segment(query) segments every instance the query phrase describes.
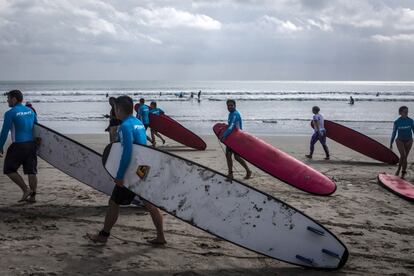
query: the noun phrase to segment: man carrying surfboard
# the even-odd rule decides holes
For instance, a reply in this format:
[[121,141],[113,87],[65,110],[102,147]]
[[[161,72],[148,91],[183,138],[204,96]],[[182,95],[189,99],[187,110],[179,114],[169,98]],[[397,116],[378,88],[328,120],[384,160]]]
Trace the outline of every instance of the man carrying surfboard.
[[[135,194],[123,186],[125,174],[131,160],[131,158],[133,143],[146,145],[146,133],[144,125],[138,119],[133,116],[133,100],[127,96],[120,96],[115,101],[115,113],[118,119],[123,121],[118,130],[119,140],[123,148],[120,162],[115,181],[116,186],[114,188],[109,203],[109,208],[106,215],[103,229],[97,234],[87,234],[87,237],[94,242],[99,243],[106,243],[110,235],[110,231],[116,222],[119,214],[119,205],[130,205],[136,196]],[[157,231],[157,237],[154,239],[148,242],[152,244],[165,244],[166,242],[164,237],[162,216],[158,208],[157,208],[148,202],[144,201],[144,205],[148,210],[150,214]]]
[[[158,116],[164,114],[164,111],[161,109],[157,107],[157,103],[154,100],[152,103],[151,101],[149,113]],[[151,138],[152,140],[151,142],[154,147],[156,146],[156,142],[155,137],[156,136],[161,139],[163,144],[165,144],[165,140],[155,129],[151,128],[150,130],[151,134]]]
[[[235,100],[230,99],[226,102],[229,113],[228,120],[228,126],[221,139],[223,141],[230,135],[234,129],[239,128],[237,129],[242,129],[242,119],[240,113],[236,109],[236,104]],[[234,154],[235,160],[239,162],[243,167],[246,171],[246,175],[245,175],[244,179],[250,179],[252,172],[248,167],[245,161],[237,154],[228,147],[226,145],[226,157],[228,169],[228,178],[233,179],[233,164],[232,155]]]
[[[36,191],[37,187],[37,160],[36,145],[33,133],[34,125],[37,121],[36,113],[30,108],[22,104],[23,98],[22,92],[18,90],[12,90],[7,93],[7,98],[8,106],[12,108],[4,114],[4,121],[0,137],[0,157],[3,157],[3,148],[8,136],[10,130],[12,134],[12,143],[8,148],[4,163],[4,174],[8,176],[11,180],[19,186],[23,192],[22,198],[18,201],[21,202],[26,201],[31,202],[35,202]],[[24,174],[28,175],[29,187],[26,184],[22,177],[17,171],[22,164]]]
[[305,156],[311,160],[314,152],[314,147],[317,141],[319,140],[324,150],[326,155],[325,160],[329,160],[330,156],[328,147],[326,143],[326,131],[324,127],[324,120],[323,115],[319,113],[320,109],[317,105],[312,108],[313,115],[314,113],[313,118],[312,120],[314,129],[314,133],[311,138],[310,145],[310,154]]
[[[400,106],[399,111],[400,116],[394,123],[390,146],[391,151],[393,147],[394,138],[396,143],[400,156],[399,165],[395,175],[399,176],[402,167],[401,178],[405,179],[404,178],[407,172],[407,159],[412,146],[413,142],[412,132],[414,131],[414,120],[408,117],[408,106]],[[398,139],[395,139],[396,135]]]

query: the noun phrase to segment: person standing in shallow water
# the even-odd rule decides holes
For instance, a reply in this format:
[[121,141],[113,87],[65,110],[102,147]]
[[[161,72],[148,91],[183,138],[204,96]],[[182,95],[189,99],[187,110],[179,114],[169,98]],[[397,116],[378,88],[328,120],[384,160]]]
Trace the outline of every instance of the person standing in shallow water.
[[[4,174],[8,176],[11,180],[19,186],[23,192],[22,198],[18,201],[21,202],[26,201],[31,202],[35,202],[35,199],[37,187],[37,148],[33,134],[34,124],[37,123],[37,118],[36,114],[31,108],[27,107],[22,104],[23,98],[22,92],[18,90],[12,90],[7,93],[7,100],[8,104],[11,109],[6,112],[4,116],[4,121],[0,137],[0,157],[3,157],[3,148],[8,136],[9,131],[11,131],[12,143],[8,148],[4,163]],[[19,166],[23,166],[23,170],[24,174],[28,175],[29,187],[26,184],[24,180],[18,172]]]
[[[228,121],[228,126],[221,139],[223,141],[231,134],[234,129],[242,129],[242,119],[239,112],[236,109],[236,104],[235,100],[230,99],[226,101],[227,105],[227,108],[229,112]],[[226,157],[228,168],[228,178],[233,179],[233,164],[232,155],[234,154],[235,160],[239,162],[243,167],[246,171],[246,175],[245,175],[244,179],[250,179],[252,172],[248,167],[245,161],[236,153],[228,147],[226,147]]]
[[330,156],[328,147],[326,143],[326,131],[324,127],[324,120],[323,115],[319,113],[320,109],[317,105],[312,108],[313,115],[314,113],[313,118],[312,120],[314,129],[314,133],[311,138],[310,145],[310,151],[309,155],[306,155],[307,158],[312,159],[314,151],[314,147],[318,140],[321,143],[326,155],[325,160],[329,160]]
[[391,137],[390,148],[392,151],[394,140],[394,138],[398,149],[400,154],[400,158],[398,168],[395,175],[399,175],[401,170],[401,178],[404,178],[407,172],[407,162],[408,156],[412,146],[413,142],[412,132],[414,131],[414,120],[408,117],[408,106],[401,106],[399,109],[399,114],[400,116],[394,123],[392,135]]

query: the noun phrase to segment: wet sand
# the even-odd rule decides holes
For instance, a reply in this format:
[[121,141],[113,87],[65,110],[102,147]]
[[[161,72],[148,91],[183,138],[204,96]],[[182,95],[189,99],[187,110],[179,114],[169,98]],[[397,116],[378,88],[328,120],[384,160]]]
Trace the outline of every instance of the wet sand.
[[[39,179],[38,202],[34,204],[17,204],[22,192],[5,175],[0,175],[0,275],[329,275],[414,275],[414,204],[398,197],[377,184],[377,173],[382,172],[394,173],[395,167],[377,162],[330,141],[332,160],[324,161],[322,148],[317,144],[314,160],[305,160],[304,155],[307,151],[309,137],[299,136],[291,137],[279,136],[262,138],[327,175],[334,178],[338,187],[334,195],[327,197],[312,196],[285,184],[257,169],[253,169],[254,175],[247,183],[282,200],[304,212],[327,227],[347,245],[350,255],[348,262],[341,270],[332,272],[315,271],[294,266],[255,254],[212,236],[164,213],[166,237],[168,241],[167,247],[152,247],[144,241],[154,236],[154,228],[147,211],[136,207],[123,207],[118,222],[112,231],[112,236],[105,246],[94,246],[84,238],[85,233],[98,231],[102,228],[108,197],[71,178],[39,159]],[[222,172],[226,174],[226,165],[223,150],[214,136],[204,137],[209,147],[205,152],[194,151],[169,141],[162,148]],[[105,135],[72,135],[71,137],[101,152],[109,139]],[[414,182],[413,154],[411,155],[407,179]],[[238,164],[234,177],[241,179],[243,175],[242,168]],[[377,138],[386,144],[387,138]],[[4,159],[0,159],[2,167]]]

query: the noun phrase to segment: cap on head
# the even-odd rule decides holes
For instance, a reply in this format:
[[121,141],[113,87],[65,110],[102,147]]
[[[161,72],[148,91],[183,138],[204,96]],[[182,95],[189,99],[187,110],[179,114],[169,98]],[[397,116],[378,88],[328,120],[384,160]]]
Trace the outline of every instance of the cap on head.
[[157,107],[157,103],[154,101],[153,101],[149,104],[152,106]]
[[23,95],[21,91],[19,90],[12,90],[6,93],[9,98],[15,98],[19,103],[23,101]]

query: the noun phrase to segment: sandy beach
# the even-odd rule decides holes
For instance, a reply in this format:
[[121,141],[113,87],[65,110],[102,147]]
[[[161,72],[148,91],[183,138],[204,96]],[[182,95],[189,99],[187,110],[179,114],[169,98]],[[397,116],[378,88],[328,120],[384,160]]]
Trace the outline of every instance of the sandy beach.
[[[350,253],[349,261],[341,270],[332,272],[315,271],[294,266],[255,254],[212,236],[164,213],[166,237],[168,241],[166,248],[152,247],[144,241],[154,236],[155,232],[150,217],[145,210],[135,207],[124,207],[108,243],[104,246],[93,245],[84,238],[85,233],[101,230],[107,206],[108,197],[67,176],[39,158],[39,168],[38,202],[34,204],[17,204],[22,192],[2,173],[0,177],[1,190],[0,197],[0,275],[329,275],[414,275],[414,227],[413,204],[396,196],[377,184],[377,173],[382,172],[393,173],[396,167],[376,162],[329,140],[333,160],[323,161],[323,151],[318,143],[314,160],[305,160],[304,155],[307,151],[309,136],[275,136],[262,138],[332,178],[336,181],[338,189],[332,196],[324,197],[313,196],[292,187],[255,168],[253,177],[247,183],[292,205],[326,226],[346,244]],[[225,157],[217,139],[212,136],[203,136],[208,146],[207,151],[193,151],[168,140],[166,145],[160,148],[190,159],[226,174]],[[108,141],[107,135],[90,135],[69,136],[101,152]],[[408,180],[414,181],[413,159],[410,155]],[[238,165],[235,178],[243,178],[242,169]],[[386,145],[388,138],[377,138]],[[0,161],[1,168],[4,161],[3,157]]]

